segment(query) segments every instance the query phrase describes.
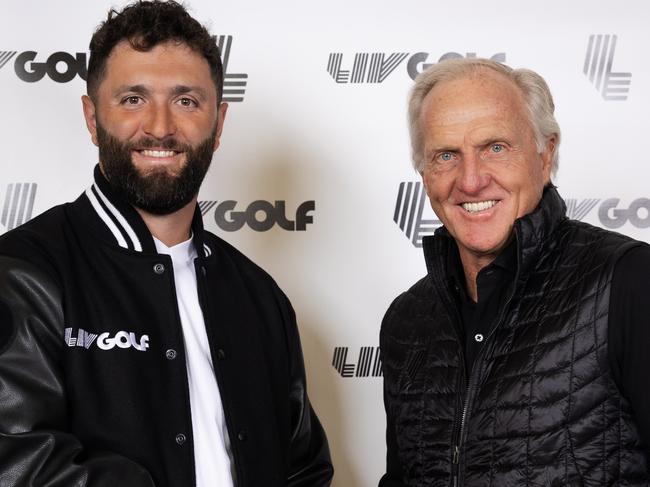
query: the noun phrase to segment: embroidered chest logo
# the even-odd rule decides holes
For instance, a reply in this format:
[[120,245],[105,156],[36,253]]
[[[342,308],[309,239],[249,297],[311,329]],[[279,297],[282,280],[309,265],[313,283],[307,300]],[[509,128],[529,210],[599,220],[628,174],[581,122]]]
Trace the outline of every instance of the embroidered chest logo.
[[100,334],[92,333],[88,332],[83,329],[78,329],[75,337],[73,334],[74,328],[65,328],[65,342],[68,347],[82,347],[89,350],[94,343],[100,350],[110,350],[116,347],[124,349],[133,348],[138,351],[146,351],[149,347],[149,336],[145,334],[138,339],[135,333],[124,331],[118,331],[112,338],[110,332],[104,332]]

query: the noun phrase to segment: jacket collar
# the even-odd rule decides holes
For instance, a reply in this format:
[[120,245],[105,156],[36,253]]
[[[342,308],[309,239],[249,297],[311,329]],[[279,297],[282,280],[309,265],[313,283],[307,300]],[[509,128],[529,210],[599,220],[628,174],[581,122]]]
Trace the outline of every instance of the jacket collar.
[[[157,252],[153,238],[147,226],[137,211],[112,190],[97,164],[94,170],[94,182],[85,192],[86,197],[91,205],[95,218],[104,231],[101,233],[115,244],[123,248],[139,252],[156,254]],[[204,243],[204,231],[201,212],[197,204],[191,224],[194,244],[200,257],[208,257],[211,253],[211,249]]]
[[[536,261],[542,246],[553,233],[561,222],[566,219],[566,205],[553,185],[549,184],[544,190],[540,203],[534,211],[516,220],[514,226],[514,231],[517,244],[517,258],[519,274],[524,276],[532,264]],[[426,265],[429,274],[436,277],[449,276],[446,268],[446,264],[449,246],[454,244],[453,238],[444,226],[437,229],[433,236],[423,237],[423,247]]]

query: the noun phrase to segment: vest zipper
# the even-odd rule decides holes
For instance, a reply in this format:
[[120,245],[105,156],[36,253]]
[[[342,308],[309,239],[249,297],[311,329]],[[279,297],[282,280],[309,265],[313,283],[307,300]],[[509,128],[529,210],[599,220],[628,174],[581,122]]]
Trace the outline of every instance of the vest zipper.
[[[454,445],[453,464],[454,473],[453,480],[453,487],[458,487],[460,484],[461,467],[460,450],[464,441],[465,432],[465,428],[470,402],[475,392],[477,378],[481,376],[480,369],[480,364],[487,345],[491,343],[490,339],[504,319],[507,310],[514,296],[516,284],[519,278],[519,273],[520,265],[518,256],[520,252],[517,252],[517,267],[511,290],[506,301],[500,311],[498,318],[495,323],[491,328],[485,340],[486,346],[480,349],[472,365],[466,390],[461,419],[460,429],[456,444]],[[458,311],[456,309],[456,317],[460,318]],[[517,239],[517,234],[515,230],[515,239]],[[516,246],[519,247],[518,241]]]

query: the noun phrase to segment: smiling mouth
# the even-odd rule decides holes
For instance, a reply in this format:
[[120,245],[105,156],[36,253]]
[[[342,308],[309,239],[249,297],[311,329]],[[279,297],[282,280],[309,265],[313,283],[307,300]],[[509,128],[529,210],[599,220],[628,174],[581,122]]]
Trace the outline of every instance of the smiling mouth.
[[487,201],[470,202],[460,203],[462,208],[469,213],[476,213],[487,210],[491,208],[498,203],[498,200],[485,200]]
[[167,158],[175,156],[178,152],[170,150],[160,150],[144,149],[144,150],[137,151],[143,155],[143,156],[157,158]]

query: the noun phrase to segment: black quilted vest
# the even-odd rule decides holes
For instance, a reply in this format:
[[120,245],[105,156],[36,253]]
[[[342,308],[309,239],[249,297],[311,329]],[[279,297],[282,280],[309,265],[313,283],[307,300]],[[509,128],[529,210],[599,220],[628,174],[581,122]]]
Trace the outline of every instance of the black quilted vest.
[[387,416],[395,429],[396,447],[405,485],[423,487],[451,486],[648,486],[649,481],[647,453],[640,446],[638,433],[628,401],[621,395],[611,376],[607,353],[607,337],[610,285],[616,260],[636,243],[632,239],[565,218],[565,205],[554,188],[547,188],[538,209],[515,222],[518,262],[514,289],[497,323],[488,335],[471,371],[464,371],[460,321],[445,270],[448,246],[454,243],[444,229],[424,242],[428,275],[395,300],[385,316],[381,334]]

